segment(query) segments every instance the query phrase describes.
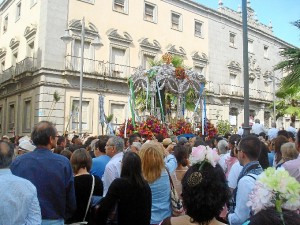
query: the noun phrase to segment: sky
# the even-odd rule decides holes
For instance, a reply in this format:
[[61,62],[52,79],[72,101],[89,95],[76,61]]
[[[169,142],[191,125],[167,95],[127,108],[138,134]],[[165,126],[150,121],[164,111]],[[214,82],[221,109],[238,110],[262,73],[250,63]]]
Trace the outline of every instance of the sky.
[[[290,23],[300,19],[300,0],[251,0],[250,3],[251,7],[256,13],[259,21],[267,26],[271,20],[272,24],[274,37],[275,36],[295,46],[300,48],[300,29]],[[223,6],[236,10],[240,4],[242,8],[242,0],[223,0]],[[210,8],[217,9],[219,0],[193,0],[199,3]]]

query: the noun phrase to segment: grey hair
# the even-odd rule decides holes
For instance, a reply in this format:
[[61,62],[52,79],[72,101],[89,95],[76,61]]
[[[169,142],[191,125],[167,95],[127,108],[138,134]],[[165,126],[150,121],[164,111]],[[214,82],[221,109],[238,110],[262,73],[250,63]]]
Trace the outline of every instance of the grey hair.
[[4,141],[0,141],[0,169],[7,168],[9,167],[12,162],[14,155],[14,150],[12,146]]
[[288,142],[283,144],[282,143],[280,150],[285,161],[295,159],[298,157],[299,153],[296,148],[294,143]]
[[227,152],[228,142],[225,140],[221,140],[219,141],[217,146],[220,153],[221,154],[225,154]]
[[116,148],[116,149],[118,152],[122,152],[124,148],[124,141],[121,137],[115,136],[111,137],[110,138],[110,139],[112,143]]
[[259,119],[255,119],[255,123],[260,123],[260,120]]

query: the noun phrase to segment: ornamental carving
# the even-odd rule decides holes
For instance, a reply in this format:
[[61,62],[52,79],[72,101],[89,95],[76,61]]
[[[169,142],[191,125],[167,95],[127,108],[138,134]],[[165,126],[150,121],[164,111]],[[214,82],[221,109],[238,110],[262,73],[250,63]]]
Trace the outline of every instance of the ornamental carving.
[[132,43],[133,40],[131,36],[126,32],[123,33],[123,35],[119,34],[117,29],[112,29],[107,32],[108,33],[108,37],[110,40],[114,40],[120,42],[122,42],[128,44]]

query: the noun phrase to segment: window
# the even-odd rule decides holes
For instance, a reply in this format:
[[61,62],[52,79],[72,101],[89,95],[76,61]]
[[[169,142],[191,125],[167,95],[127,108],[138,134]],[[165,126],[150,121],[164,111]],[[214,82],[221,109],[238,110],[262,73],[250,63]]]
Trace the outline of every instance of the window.
[[148,54],[145,54],[144,52],[142,62],[143,69],[150,69],[151,67],[149,62],[154,60],[155,56],[151,54],[152,55]]
[[34,58],[34,42],[31,42],[31,43],[27,45],[27,56],[33,58]]
[[113,10],[124,13],[126,13],[127,15],[128,11],[128,0],[113,0]]
[[267,58],[268,58],[268,51],[269,47],[268,46],[264,46],[264,57]]
[[238,95],[237,84],[237,78],[236,80],[237,75],[235,74],[230,74],[230,81],[231,93],[229,93],[235,96]]
[[195,36],[200,37],[202,37],[202,23],[198,21],[195,21]]
[[4,19],[3,28],[3,33],[5,33],[7,31],[8,27],[8,17],[7,15]]
[[26,131],[30,131],[31,129],[31,100],[26,100],[24,103],[24,111],[23,116],[24,114],[23,121],[23,130]]
[[20,19],[21,13],[21,3],[20,1],[17,5],[16,12],[16,21]]
[[[90,132],[92,127],[91,128],[92,117],[91,113],[92,111],[90,101],[87,101],[83,100],[82,103],[82,130],[86,132],[86,131]],[[73,100],[72,103],[72,130],[78,131],[79,129],[79,100]]]
[[182,31],[182,16],[180,14],[172,12],[171,15],[171,28],[177,30]]
[[126,48],[122,48],[112,47],[111,60],[111,76],[118,77],[125,77],[127,69],[129,69],[128,64],[128,58],[126,52]]
[[[84,45],[84,72],[94,72],[94,49],[89,42],[85,42]],[[79,71],[80,71],[81,63],[81,40],[77,39],[73,41],[74,42],[72,58],[72,66],[74,70]]]
[[119,124],[123,123],[125,120],[125,104],[113,103],[111,103],[111,114],[113,114],[113,116],[112,123]]
[[144,19],[144,20],[152,22],[157,22],[157,9],[156,5],[151,4],[149,3],[145,3]]
[[229,36],[230,40],[230,45],[231,47],[235,47],[235,39],[236,35],[234,33],[230,33],[230,38]]
[[249,53],[253,53],[253,40],[248,40],[248,51]]
[[9,125],[8,127],[10,131],[13,131],[15,126],[15,106],[14,104],[10,104],[9,107],[9,119],[8,123],[9,121]]
[[14,52],[16,53],[13,53],[12,58],[12,65],[15,66],[16,66],[16,64],[18,60],[18,52]]
[[204,67],[203,67],[196,65],[194,67],[194,71],[202,75],[203,75],[203,73]]

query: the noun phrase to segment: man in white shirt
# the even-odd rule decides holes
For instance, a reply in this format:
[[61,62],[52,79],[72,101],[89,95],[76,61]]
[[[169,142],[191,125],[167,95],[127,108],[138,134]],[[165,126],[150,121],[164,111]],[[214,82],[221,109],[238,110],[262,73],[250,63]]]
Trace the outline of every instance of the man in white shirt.
[[262,124],[260,124],[260,120],[259,119],[255,119],[255,122],[252,127],[252,133],[256,134],[257,135],[258,135],[262,132],[267,133],[266,130]]
[[258,159],[260,152],[260,144],[261,146],[260,140],[255,136],[251,135],[241,139],[237,149],[238,153],[238,159],[243,168],[240,174],[238,179],[237,186],[233,193],[235,206],[233,212],[228,213],[228,220],[230,225],[242,225],[250,216],[250,209],[247,205],[249,193],[251,192],[254,187],[255,182],[257,177],[263,170],[258,161]]
[[290,123],[290,125],[286,130],[286,131],[291,132],[294,134],[295,137],[297,134],[297,129],[293,126],[295,126],[294,123]]
[[106,166],[105,169],[102,179],[104,188],[103,194],[103,198],[105,196],[111,183],[112,183],[114,179],[119,178],[120,178],[121,170],[121,164],[123,156],[124,142],[122,138],[115,136],[114,136],[108,139],[105,147],[106,155],[107,155],[112,158],[111,159]]
[[271,140],[277,137],[278,135],[278,131],[280,131],[276,128],[276,124],[277,123],[273,122],[271,123],[271,127],[268,131],[268,139]]

